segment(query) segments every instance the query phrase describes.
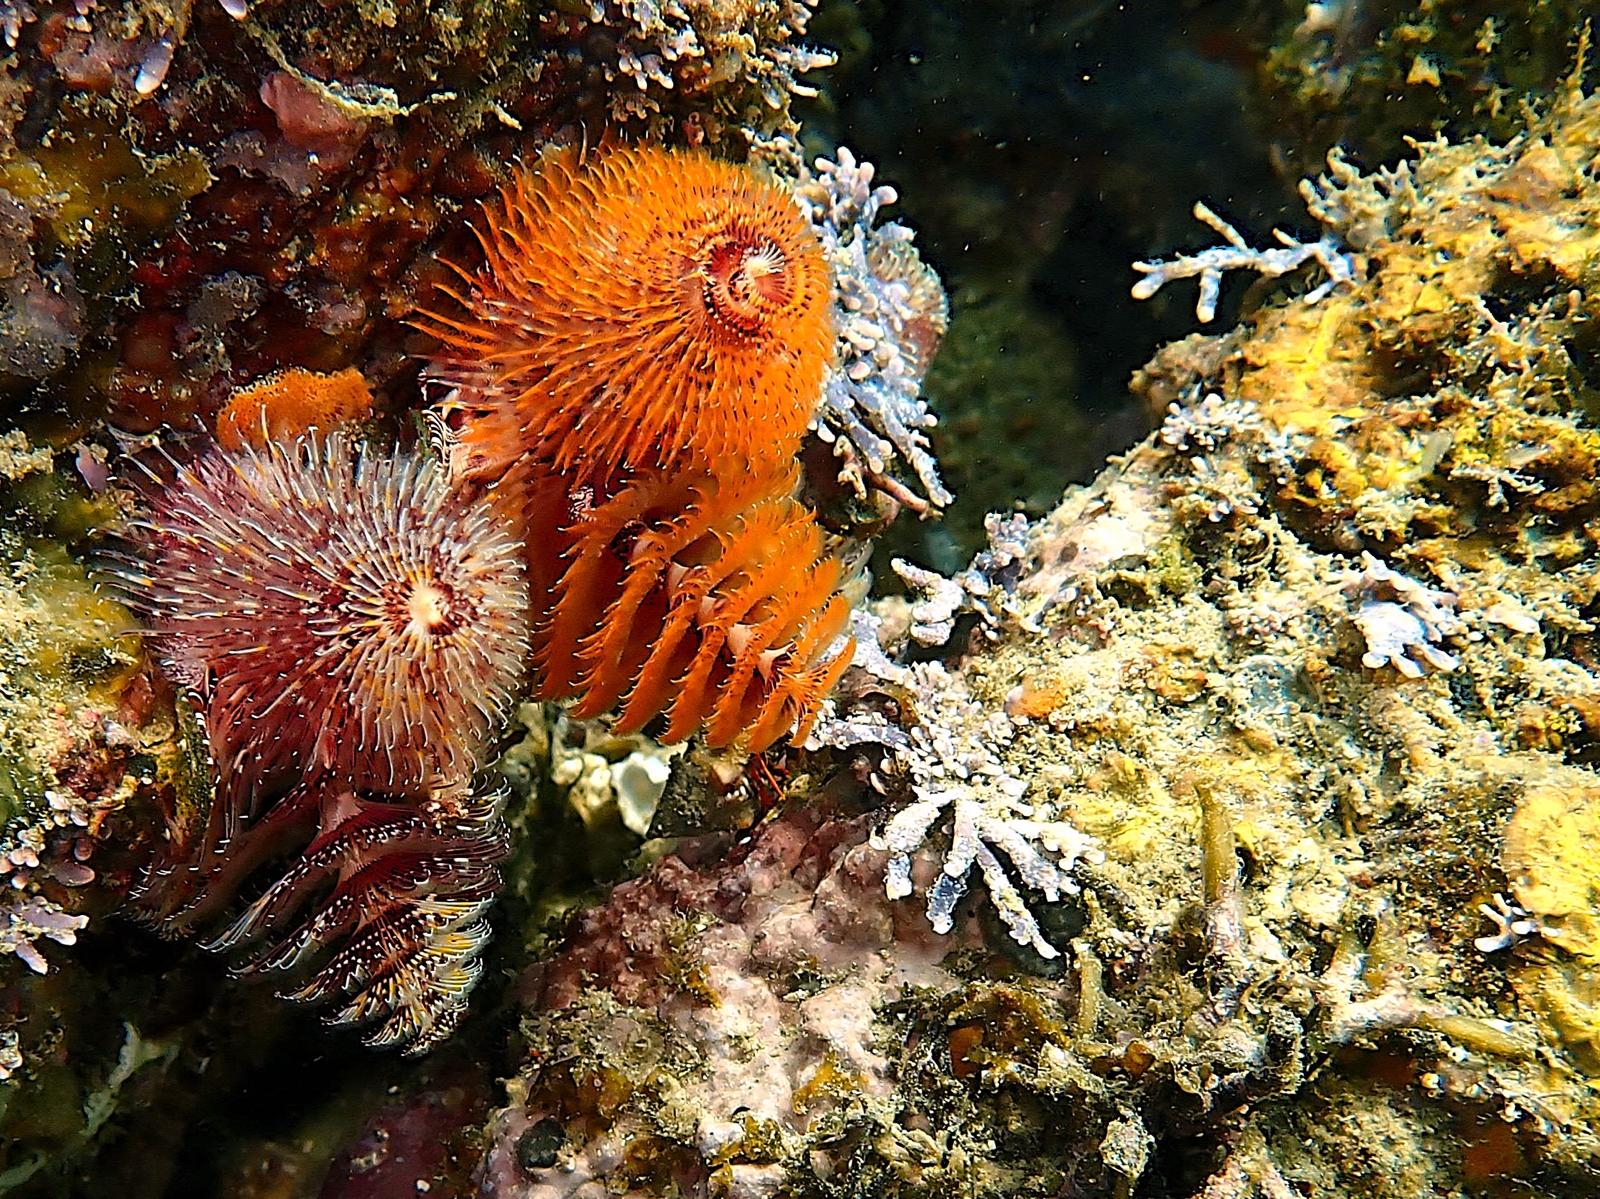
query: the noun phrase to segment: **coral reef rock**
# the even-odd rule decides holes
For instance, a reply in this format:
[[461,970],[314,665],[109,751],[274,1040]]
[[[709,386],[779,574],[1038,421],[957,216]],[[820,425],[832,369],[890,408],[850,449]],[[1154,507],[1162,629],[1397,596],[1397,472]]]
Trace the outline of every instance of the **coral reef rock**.
[[803,42],[812,7],[803,0],[599,0],[554,4],[320,4],[311,0],[81,3],[0,1],[0,399],[21,404],[32,424],[69,439],[103,419],[137,432],[213,414],[232,388],[283,368],[362,368],[380,391],[409,384],[400,318],[437,271],[428,250],[460,227],[463,208],[486,196],[528,146],[614,133],[744,157],[754,139],[795,130],[790,101],[815,93],[801,78],[832,60]]
[[[1511,141],[1421,142],[1410,162],[1364,174],[1337,157],[1306,193],[1329,246],[1352,255],[1350,273],[1308,303],[1285,278],[1262,282],[1238,327],[1166,346],[1134,381],[1164,426],[1042,520],[991,523],[992,549],[955,581],[911,569],[923,600],[886,600],[807,749],[788,753],[786,804],[743,841],[691,840],[577,920],[562,951],[523,978],[525,1066],[491,1125],[481,1190],[499,1196],[632,1195],[1347,1196],[1458,1194],[1539,1173],[1541,1193],[1594,1193],[1600,1032],[1593,840],[1600,804],[1600,673],[1593,636],[1600,596],[1597,377],[1600,100],[1571,85]],[[1029,805],[990,830],[1021,838],[1066,828],[1095,852],[1061,852],[1058,877],[1007,850],[982,871],[992,904],[951,884],[989,837],[957,812],[947,855],[929,787],[984,787]],[[923,720],[966,751],[935,767],[904,768]],[[1019,925],[992,913],[1021,902],[1056,959],[1013,942]]]

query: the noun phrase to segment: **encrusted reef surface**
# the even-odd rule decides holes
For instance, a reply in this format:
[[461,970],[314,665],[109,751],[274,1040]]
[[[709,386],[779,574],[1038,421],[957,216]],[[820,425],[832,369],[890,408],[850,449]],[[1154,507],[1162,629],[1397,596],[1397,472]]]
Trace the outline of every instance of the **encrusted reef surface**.
[[1407,137],[1441,131],[1457,136],[1479,131],[1504,138],[1520,126],[1522,97],[1553,89],[1569,70],[1572,34],[1593,11],[1580,0],[1545,0],[1514,11],[1499,4],[1471,0],[1443,5],[1412,0],[1301,2],[1297,0],[1266,0],[1248,6],[1242,24],[1260,36],[1254,73],[1261,100],[1258,116],[1288,166],[1313,166],[1330,145],[1342,143],[1380,160],[1403,152]]
[[800,77],[831,59],[801,41],[810,10],[801,0],[643,2],[314,4],[290,0],[80,4],[3,0],[0,13],[0,399],[22,403],[36,426],[68,439],[108,412],[118,427],[137,432],[213,414],[229,389],[286,366],[330,370],[359,363],[375,383],[415,395],[400,318],[413,307],[419,254],[473,202],[489,195],[521,150],[566,132],[614,130],[743,157],[753,138],[791,129],[790,98],[811,91]]
[[[0,997],[0,1189],[46,1184],[91,1149],[120,1113],[159,1098],[167,1120],[179,1121],[189,1107],[167,1090],[176,1044],[163,1035],[170,1019],[160,1010],[183,994],[188,978],[182,970],[161,979],[114,950],[85,956],[78,934],[107,916],[136,873],[139,847],[156,834],[158,810],[193,800],[192,790],[205,786],[174,724],[171,702],[141,664],[127,611],[96,588],[81,556],[87,529],[112,517],[116,505],[54,472],[55,456],[14,430],[0,437],[0,629]],[[85,451],[84,465],[92,474],[97,461]]]
[[[1028,189],[1026,211],[925,194],[920,208],[986,234],[953,317],[884,180],[842,147],[801,166],[790,105],[828,55],[807,47],[811,5],[794,0],[560,0],[556,3],[0,2],[0,1193],[282,1196],[1101,1196],[1151,1199],[1600,1195],[1600,868],[1600,671],[1593,634],[1600,603],[1600,102],[1572,79],[1524,110],[1514,92],[1548,83],[1571,6],[1530,5],[1545,24],[1479,30],[1478,75],[1417,50],[1410,87],[1481,98],[1495,138],[1420,141],[1403,161],[1335,153],[1305,186],[1298,238],[1262,229],[1259,179],[1228,221],[1197,202],[1241,179],[1242,143],[1178,173],[1143,105],[1146,58],[1233,110],[1243,41],[1152,23],[1144,40],[1115,37],[1138,14],[973,4],[990,60],[1033,32],[991,129],[991,199]],[[1056,492],[1022,448],[1043,441],[1075,461],[1089,437],[1067,401],[1079,349],[1033,302],[1040,288],[1104,286],[1105,245],[1068,281],[1067,196],[1044,178],[1078,144],[1036,115],[1110,104],[1107,147],[1153,138],[1073,183],[1072,196],[1120,194],[1107,223],[1139,207],[1158,170],[1219,244],[1141,263],[1127,284],[1208,326],[1242,294],[1239,323],[1169,343],[1132,380],[1154,433],[1038,519],[999,513],[965,571],[946,560],[981,521],[919,539],[931,562],[878,564],[909,593],[854,612],[855,659],[803,742],[751,756],[659,742],[521,695],[505,734],[487,735],[484,795],[506,794],[504,888],[463,1025],[420,1063],[372,1056],[192,945],[166,943],[126,918],[156,848],[207,814],[213,772],[196,722],[138,644],[133,616],[93,583],[104,540],[138,508],[129,461],[158,440],[181,459],[236,388],[342,378],[358,395],[355,438],[423,456],[425,338],[404,323],[471,245],[465,225],[516,163],[549,144],[659,142],[778,166],[829,260],[837,337],[791,498],[814,511],[850,576],[896,511],[931,513],[968,485],[1043,514]],[[1294,33],[1322,87],[1381,10],[1397,45],[1457,46],[1466,30],[1404,20],[1400,6],[1311,5]],[[906,95],[953,95],[965,27],[907,21]],[[906,104],[877,114],[929,186],[968,125]],[[1093,29],[1120,46],[1109,103],[1060,56]],[[874,5],[824,4],[813,29],[835,31],[886,27]],[[365,868],[321,844],[314,904]],[[1291,152],[1328,140],[1313,97],[1279,116],[1313,123]],[[1521,84],[1501,67],[1525,36],[1538,55]],[[763,677],[783,662],[734,622]],[[922,381],[949,322],[943,374]],[[915,83],[923,38],[937,79]],[[1068,97],[1031,86],[1073,76]],[[1383,90],[1358,71],[1350,95]]]
[[[1571,85],[1528,131],[1506,142],[1422,143],[1410,162],[1365,175],[1337,160],[1305,193],[1338,256],[1335,286],[1274,284],[1236,329],[1167,346],[1134,381],[1164,424],[1039,522],[991,521],[992,549],[954,580],[907,569],[923,598],[880,609],[882,655],[869,642],[804,752],[788,757],[783,805],[748,836],[691,840],[577,920],[564,947],[521,978],[523,1067],[490,1125],[479,1190],[500,1196],[637,1195],[1572,1195],[1600,1193],[1594,1085],[1600,1030],[1592,842],[1600,817],[1593,624],[1600,587],[1597,352],[1600,101]],[[1201,272],[1199,259],[1167,264],[1170,281]],[[962,894],[967,871],[984,876],[987,896]]]

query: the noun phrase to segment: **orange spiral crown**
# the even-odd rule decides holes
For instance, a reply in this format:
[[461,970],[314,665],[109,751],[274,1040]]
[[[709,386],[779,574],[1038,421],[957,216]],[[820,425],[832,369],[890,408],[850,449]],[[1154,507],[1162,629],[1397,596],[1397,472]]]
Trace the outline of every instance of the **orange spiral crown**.
[[821,246],[789,193],[752,170],[689,152],[611,146],[587,154],[558,149],[517,175],[476,231],[485,259],[476,273],[456,268],[467,287],[446,287],[450,312],[423,312],[416,323],[441,340],[428,379],[444,389],[453,468],[494,488],[519,521],[529,557],[540,697],[578,697],[577,714],[594,715],[621,703],[620,725],[631,730],[664,713],[669,741],[704,727],[709,743],[761,749],[792,728],[806,726],[849,656],[828,656],[848,616],[844,575],[812,511],[796,500],[799,444],[818,403],[833,350],[832,281]]
[[832,351],[831,280],[819,243],[789,194],[751,170],[697,154],[640,147],[604,149],[583,157],[572,148],[547,152],[533,170],[519,172],[476,230],[485,255],[482,271],[468,277],[472,297],[445,288],[463,310],[451,315],[424,313],[421,322],[444,343],[432,376],[452,389],[462,417],[457,445],[467,474],[495,479],[528,453],[561,471],[621,471],[671,467],[692,459],[714,468],[758,460],[770,467],[793,455],[815,407]]

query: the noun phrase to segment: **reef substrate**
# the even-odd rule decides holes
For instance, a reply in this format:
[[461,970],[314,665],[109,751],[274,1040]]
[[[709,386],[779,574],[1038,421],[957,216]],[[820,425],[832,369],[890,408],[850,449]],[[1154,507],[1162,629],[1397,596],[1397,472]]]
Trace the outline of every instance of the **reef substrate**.
[[[1312,302],[1267,282],[1237,328],[1168,345],[1134,380],[1162,427],[1038,523],[994,522],[992,551],[952,581],[922,575],[923,599],[880,604],[882,647],[922,667],[862,653],[805,752],[788,757],[784,807],[746,839],[690,842],[581,918],[562,950],[524,975],[523,1068],[490,1128],[479,1193],[528,1199],[619,1190],[632,1195],[1353,1196],[1592,1194],[1600,1190],[1594,1082],[1600,1021],[1593,855],[1581,850],[1600,816],[1600,670],[1593,633],[1600,588],[1596,334],[1600,319],[1598,100],[1572,85],[1511,141],[1423,142],[1409,162],[1364,175],[1338,161],[1308,192],[1313,213],[1350,256],[1351,276]],[[936,821],[928,845],[895,844],[879,805],[934,803],[972,758],[944,757],[963,739],[986,743],[990,786],[973,790],[975,827],[996,838],[1067,825],[1094,842],[1069,868],[1079,890],[1048,902],[1003,861],[1010,887],[958,902],[948,936],[880,888],[895,852],[907,854],[909,887],[934,891],[951,872]],[[1028,904],[1052,959],[1018,946],[1010,903]],[[970,698],[967,726],[949,724],[951,690]]]

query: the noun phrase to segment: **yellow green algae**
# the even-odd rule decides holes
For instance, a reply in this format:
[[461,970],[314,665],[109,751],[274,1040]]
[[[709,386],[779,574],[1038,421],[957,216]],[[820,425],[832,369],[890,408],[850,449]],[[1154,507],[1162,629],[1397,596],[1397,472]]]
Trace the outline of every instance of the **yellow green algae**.
[[1458,137],[1478,131],[1503,140],[1520,129],[1524,98],[1554,91],[1569,71],[1573,39],[1592,9],[1581,0],[1538,0],[1511,10],[1491,0],[1376,0],[1370,3],[1303,4],[1267,0],[1250,6],[1243,26],[1269,32],[1257,70],[1261,118],[1291,165],[1310,168],[1329,147],[1341,143],[1374,164],[1404,153],[1406,138],[1442,132]]
[[0,855],[5,858],[0,908],[0,1190],[7,1191],[56,1170],[93,1145],[122,1102],[124,1087],[153,1063],[170,1061],[175,1046],[143,1037],[136,1025],[154,998],[148,983],[85,968],[71,947],[85,926],[106,918],[130,871],[130,851],[159,832],[158,812],[193,780],[175,737],[170,711],[154,701],[129,612],[100,589],[80,551],[89,530],[118,516],[117,502],[69,482],[52,451],[13,431],[0,437],[0,662]]
[[82,740],[85,722],[92,728],[96,713],[114,710],[141,655],[129,635],[134,625],[127,611],[97,588],[83,565],[51,533],[83,520],[82,500],[62,497],[50,449],[31,447],[19,431],[0,437],[0,475],[4,476],[9,516],[0,538],[5,569],[0,581],[0,614],[8,634],[0,648],[0,811],[8,821],[46,791],[68,787],[53,764],[64,761]]

